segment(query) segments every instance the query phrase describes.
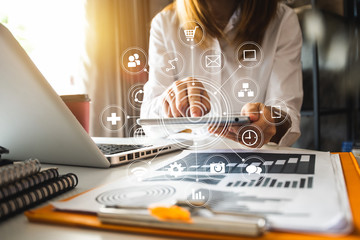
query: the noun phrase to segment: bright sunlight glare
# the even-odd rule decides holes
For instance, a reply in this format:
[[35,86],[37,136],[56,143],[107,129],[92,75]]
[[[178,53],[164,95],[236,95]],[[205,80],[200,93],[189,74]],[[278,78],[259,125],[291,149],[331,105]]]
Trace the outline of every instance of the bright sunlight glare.
[[85,13],[85,0],[0,0],[0,23],[4,24],[14,35],[48,81],[59,94],[84,93],[82,56],[84,56],[85,48],[85,28],[86,24]]

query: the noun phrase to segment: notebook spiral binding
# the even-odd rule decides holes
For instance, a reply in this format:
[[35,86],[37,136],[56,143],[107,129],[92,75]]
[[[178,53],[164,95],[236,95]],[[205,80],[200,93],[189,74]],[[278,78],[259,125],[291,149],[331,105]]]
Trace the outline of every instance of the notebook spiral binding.
[[57,178],[41,184],[32,188],[25,192],[3,202],[0,202],[0,221],[1,221],[15,214],[23,211],[41,203],[69,190],[74,188],[78,183],[78,179],[76,175],[72,173],[68,173],[70,174],[63,175]]
[[13,196],[33,187],[50,180],[58,177],[59,175],[57,168],[50,168],[33,175],[30,176],[19,180],[11,184],[0,187],[0,202],[5,200]]
[[16,163],[10,165],[6,165],[0,168],[0,186],[2,186],[16,181],[20,179],[31,175],[39,172],[41,168],[41,165],[38,159],[29,159],[22,162],[14,162]]

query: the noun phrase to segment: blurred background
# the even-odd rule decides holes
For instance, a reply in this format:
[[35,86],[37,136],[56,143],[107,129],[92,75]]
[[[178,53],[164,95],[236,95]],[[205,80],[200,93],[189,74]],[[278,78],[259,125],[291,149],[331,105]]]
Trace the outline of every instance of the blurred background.
[[[168,4],[172,2],[171,0],[34,0],[0,0],[0,22],[8,27],[59,95],[87,93],[91,99],[91,136],[114,136],[129,137],[136,133],[135,117],[139,115],[139,106],[129,100],[135,88],[143,85],[147,80],[147,70],[137,74],[130,74],[121,68],[121,56],[126,49],[137,46],[147,52],[151,19]],[[331,151],[348,151],[360,141],[359,117],[360,101],[360,71],[359,56],[360,52],[359,21],[360,0],[288,0],[284,2],[295,10],[298,15],[303,33],[302,63],[303,69],[304,101],[302,109],[302,121],[301,125],[302,135],[294,147]],[[111,105],[120,106],[129,117],[122,120],[125,127],[119,132],[109,132],[100,125],[99,117],[104,108]]]

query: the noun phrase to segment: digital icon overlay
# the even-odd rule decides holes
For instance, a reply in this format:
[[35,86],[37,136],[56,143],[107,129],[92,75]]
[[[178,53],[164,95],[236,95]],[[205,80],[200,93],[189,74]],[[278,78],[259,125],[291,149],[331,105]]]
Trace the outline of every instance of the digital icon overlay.
[[131,168],[131,173],[135,176],[136,176],[137,181],[142,181],[145,177],[147,175],[148,171],[145,167],[136,167],[132,169]]
[[275,105],[277,106],[271,106],[271,118],[277,118],[275,119],[281,118],[281,106],[279,105]]
[[146,161],[138,160],[134,160],[136,161],[132,161],[127,167],[127,180],[131,182],[134,181],[141,182],[145,179],[151,177],[152,173],[152,172],[150,168],[150,163]]
[[133,48],[129,48],[124,51],[122,55],[122,66],[125,71],[131,74],[136,74],[142,72],[146,70],[147,60],[147,56],[144,50],[140,48],[135,47]]
[[140,110],[144,97],[144,92],[145,94],[143,87],[144,87],[143,84],[136,84],[132,86],[131,87],[128,92],[128,101],[133,108],[137,110]]
[[121,130],[124,126],[126,124],[127,120],[125,112],[121,107],[115,105],[111,105],[104,108],[99,117],[100,117],[100,123],[102,127],[109,131],[113,132]]
[[187,194],[186,202],[191,206],[194,207],[201,207],[205,205],[210,201],[211,197],[211,191],[207,185],[203,183],[199,182],[195,183],[193,183],[186,186],[185,184],[184,192],[185,190]]
[[168,60],[169,67],[165,69],[167,73],[168,72],[171,70],[172,70],[176,69],[176,65],[175,67],[174,62],[177,62],[179,59],[176,57],[173,59]]
[[218,175],[228,173],[229,169],[229,167],[226,167],[230,164],[230,160],[223,154],[212,154],[214,155],[210,155],[205,161],[204,164],[206,173],[208,178],[213,179],[217,179]]
[[249,78],[243,78],[245,79],[236,80],[234,84],[233,90],[233,94],[235,98],[238,102],[243,103],[255,102],[257,99],[259,92],[259,88],[257,83],[253,80]]
[[253,173],[260,174],[262,172],[262,168],[252,164],[248,165],[246,168],[246,172],[249,174],[255,174]]
[[206,61],[205,66],[208,68],[219,67],[220,69],[221,65],[221,55],[206,55],[205,58]]
[[203,70],[209,73],[216,74],[214,73],[218,73],[224,68],[225,62],[225,58],[224,54],[220,51],[215,49],[209,49],[205,51],[204,51],[201,56],[200,59],[200,65],[202,66]]
[[242,98],[246,96],[249,97],[254,97],[255,95],[254,91],[249,87],[249,83],[247,82],[243,83],[242,84],[242,88],[238,91],[237,96],[240,98]]
[[219,163],[211,163],[210,166],[210,173],[219,174],[224,174],[225,172],[225,163],[221,162],[217,162]]
[[179,26],[178,31],[178,37],[180,41],[183,45],[188,46],[192,48],[196,46],[201,44],[204,41],[205,37],[205,30],[202,26],[202,25],[195,21],[188,21],[186,22],[185,22]]
[[[216,120],[222,118],[225,123],[227,119],[231,119],[229,115],[223,114],[225,112],[230,112],[230,105],[228,95],[220,89],[218,84],[200,77],[195,79],[203,85],[198,84],[193,86],[193,89],[198,89],[202,91],[203,87],[207,90],[208,96],[203,97],[202,101],[194,101],[193,107],[198,108],[201,113],[204,113],[204,118],[199,118],[200,120],[206,118],[206,122],[196,125],[197,130],[193,140],[198,143],[197,148],[205,148],[210,146],[222,140],[220,134],[226,130],[222,128],[223,124]],[[161,131],[161,134],[170,135],[173,130],[173,126],[164,122],[167,117],[165,111],[159,114],[161,117],[159,122],[159,126],[158,130]],[[188,101],[188,97],[186,93],[187,89],[182,85],[183,83],[185,87],[189,82],[179,82],[178,87],[179,91],[177,93],[180,97],[177,101],[179,102]],[[219,135],[212,137],[214,138],[209,139],[209,133],[208,128],[210,123],[215,123],[210,126],[216,131],[219,130]],[[191,118],[190,108],[185,109],[185,116],[190,122],[195,123],[198,119]],[[211,98],[211,114],[205,115],[207,112],[207,107],[203,102],[208,101],[209,103]],[[184,146],[189,147],[188,143],[179,142],[179,144]],[[174,92],[168,92],[169,96],[172,100]],[[168,98],[165,95],[163,99]]]
[[265,164],[265,160],[257,155],[249,155],[241,164],[241,174],[242,172],[241,177],[242,178],[247,181],[258,180],[259,180],[259,177],[263,179],[266,175],[268,171],[268,167],[266,163]]
[[129,68],[133,68],[139,66],[140,66],[141,62],[139,58],[140,58],[139,54],[135,53],[136,54],[131,55],[128,57],[129,61],[128,62],[128,66]]
[[245,42],[241,44],[240,45],[237,49],[235,56],[239,64],[239,66],[246,68],[253,68],[258,66],[262,63],[263,59],[263,51],[260,45],[255,42]]
[[182,163],[175,162],[171,164],[170,163],[170,167],[168,169],[169,174],[172,176],[177,177],[181,175],[182,175],[183,170],[187,167],[183,167],[182,164]]
[[175,179],[179,181],[183,180],[183,179],[186,175],[187,170],[188,172],[188,167],[186,162],[180,159],[172,163],[165,168],[164,169],[165,173],[165,177],[170,180],[175,180]]
[[205,197],[201,191],[195,191],[195,189],[192,189],[191,198],[193,200],[205,200]]
[[160,65],[161,73],[166,76],[177,76],[182,73],[185,64],[183,56],[179,53],[175,52],[165,52],[162,56],[158,64]]
[[117,123],[121,121],[121,117],[117,116],[118,115],[114,112],[112,112],[110,117],[107,117],[107,121],[112,123],[110,124],[113,125],[117,125]]
[[187,41],[193,41],[196,33],[196,29],[200,26],[195,26],[195,28],[193,29],[185,29],[184,32],[185,36]]
[[256,50],[252,49],[250,50],[243,50],[243,61],[246,62],[250,61],[254,62],[252,61],[257,61],[256,52]]
[[278,126],[285,123],[290,118],[289,109],[285,101],[279,98],[270,98],[272,99],[267,99],[264,104],[266,107],[267,105],[270,112],[271,113],[267,114],[266,115],[265,111],[261,111],[264,119],[269,123],[273,125]]
[[243,132],[241,138],[242,142],[247,146],[253,146],[259,141],[259,137],[257,133],[253,130],[247,130]]
[[241,127],[238,131],[237,136],[245,148],[247,147],[252,148],[260,148],[263,144],[263,133],[259,127],[255,125],[251,124],[249,124]]

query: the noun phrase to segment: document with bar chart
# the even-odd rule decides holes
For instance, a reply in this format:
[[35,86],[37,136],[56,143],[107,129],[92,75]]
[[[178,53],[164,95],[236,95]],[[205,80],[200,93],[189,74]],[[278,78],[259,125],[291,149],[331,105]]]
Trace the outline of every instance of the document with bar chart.
[[136,166],[131,172],[137,173],[132,178],[124,180],[120,179],[115,182],[96,189],[80,196],[68,202],[59,202],[54,204],[56,208],[66,210],[77,210],[89,212],[96,211],[102,206],[112,206],[116,205],[127,206],[145,206],[167,204],[173,204],[179,200],[185,200],[191,205],[193,201],[200,201],[218,212],[243,213],[267,217],[270,229],[275,230],[327,233],[346,233],[350,231],[352,226],[352,219],[339,157],[325,152],[292,152],[274,151],[270,152],[260,151],[245,152],[241,150],[194,151],[186,150],[172,159],[164,162],[150,164],[145,175],[141,175],[144,171],[144,165]]

